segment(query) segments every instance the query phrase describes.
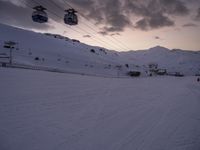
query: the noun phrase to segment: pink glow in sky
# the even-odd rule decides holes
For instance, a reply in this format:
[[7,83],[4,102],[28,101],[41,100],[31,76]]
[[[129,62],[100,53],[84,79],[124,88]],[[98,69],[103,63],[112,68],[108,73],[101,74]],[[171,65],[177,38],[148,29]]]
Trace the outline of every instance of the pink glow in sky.
[[[48,32],[60,34],[72,38],[78,39],[82,42],[87,44],[101,46],[110,49],[122,51],[145,49],[158,45],[160,45],[171,49],[175,48],[189,50],[200,50],[200,0],[193,0],[189,1],[183,0],[57,0],[59,1],[51,0],[45,0],[41,1],[35,0],[0,0],[0,23],[2,23],[28,29],[41,32]],[[39,4],[47,8],[47,12],[49,17],[49,22],[46,24],[39,24],[32,22],[31,18],[32,8],[33,7]],[[78,11],[79,23],[77,26],[68,26],[63,23],[64,10],[69,8],[71,6]]]

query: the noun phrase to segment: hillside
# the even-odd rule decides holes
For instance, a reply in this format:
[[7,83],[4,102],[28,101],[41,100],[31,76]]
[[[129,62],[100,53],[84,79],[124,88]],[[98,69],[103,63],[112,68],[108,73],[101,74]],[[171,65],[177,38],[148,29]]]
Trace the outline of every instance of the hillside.
[[[111,51],[104,48],[90,46],[68,38],[58,37],[60,36],[55,37],[50,34],[45,34],[37,33],[16,28],[0,24],[0,54],[9,55],[9,49],[4,48],[4,41],[13,41],[18,43],[13,50],[13,63],[15,64],[26,65],[36,67],[43,67],[52,68],[66,72],[76,73],[100,76],[119,77],[125,77],[127,72],[131,70],[137,70],[141,71],[143,76],[149,75],[144,71],[148,72],[148,63],[158,63],[159,68],[166,69],[170,72],[180,72],[186,75],[193,75],[200,72],[200,52],[196,52],[179,50],[170,50],[165,48],[159,47],[152,48],[147,50],[142,50],[126,52],[121,52]],[[8,61],[8,59],[4,59],[0,58],[0,62]],[[128,67],[125,65],[128,64]]]
[[200,72],[200,51],[193,51],[176,49],[170,50],[166,48],[158,46],[145,50],[133,51],[125,52],[121,52],[121,55],[131,62],[135,62],[135,64],[140,65],[145,65],[151,63],[157,63],[160,68],[164,68],[168,70],[170,72],[175,72],[177,71],[187,75],[192,75],[196,73]]

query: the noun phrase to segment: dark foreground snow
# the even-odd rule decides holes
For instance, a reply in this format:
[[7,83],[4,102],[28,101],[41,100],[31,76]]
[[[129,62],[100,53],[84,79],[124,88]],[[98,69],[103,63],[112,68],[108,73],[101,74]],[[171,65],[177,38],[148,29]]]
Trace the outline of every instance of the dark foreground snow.
[[185,77],[181,78],[171,77],[158,77],[148,78],[126,79],[104,78],[62,74],[35,71],[8,69],[4,69],[0,68],[0,150],[200,150],[200,83],[196,82],[196,77]]

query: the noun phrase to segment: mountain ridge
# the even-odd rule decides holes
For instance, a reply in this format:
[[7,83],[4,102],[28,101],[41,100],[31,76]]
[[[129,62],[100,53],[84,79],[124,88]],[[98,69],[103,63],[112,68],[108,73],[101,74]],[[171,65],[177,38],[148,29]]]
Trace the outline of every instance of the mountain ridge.
[[[12,40],[18,43],[14,51],[14,62],[19,63],[32,65],[39,66],[51,67],[69,71],[70,72],[77,72],[81,73],[97,75],[120,76],[126,76],[126,73],[131,70],[137,70],[141,71],[144,76],[149,63],[157,63],[159,67],[166,69],[171,72],[181,72],[187,75],[194,75],[200,71],[200,51],[184,51],[176,49],[172,50],[166,48],[161,46],[156,46],[146,50],[130,51],[120,52],[96,46],[92,46],[82,43],[77,40],[57,35],[55,37],[53,34],[49,35],[38,33],[1,24],[0,25],[0,45],[1,47],[0,52],[8,53],[8,50],[4,48],[4,42],[7,41]],[[35,60],[36,58],[40,60]]]

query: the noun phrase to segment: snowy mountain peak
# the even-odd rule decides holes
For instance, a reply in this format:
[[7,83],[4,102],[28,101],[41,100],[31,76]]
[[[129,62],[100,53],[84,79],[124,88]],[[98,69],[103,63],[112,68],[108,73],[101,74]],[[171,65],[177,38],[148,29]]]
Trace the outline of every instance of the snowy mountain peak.
[[166,48],[158,45],[158,46],[153,47],[148,50],[151,51],[158,51],[156,52],[163,51],[168,51],[170,50]]
[[17,43],[14,48],[12,52],[13,58],[13,63],[23,65],[34,67],[46,67],[45,69],[54,68],[52,69],[60,70],[66,72],[83,74],[101,76],[122,77],[127,76],[127,71],[139,70],[144,76],[147,71],[148,64],[153,62],[157,63],[159,68],[163,68],[170,72],[180,72],[186,75],[193,75],[200,72],[200,52],[185,51],[181,50],[173,51],[161,46],[154,47],[147,50],[143,50],[124,52],[119,52],[107,50],[103,48],[99,47],[90,46],[65,37],[59,35],[47,34],[42,34],[13,27],[5,25],[0,24],[0,62],[9,61],[9,51],[5,44],[6,41],[13,41]]

